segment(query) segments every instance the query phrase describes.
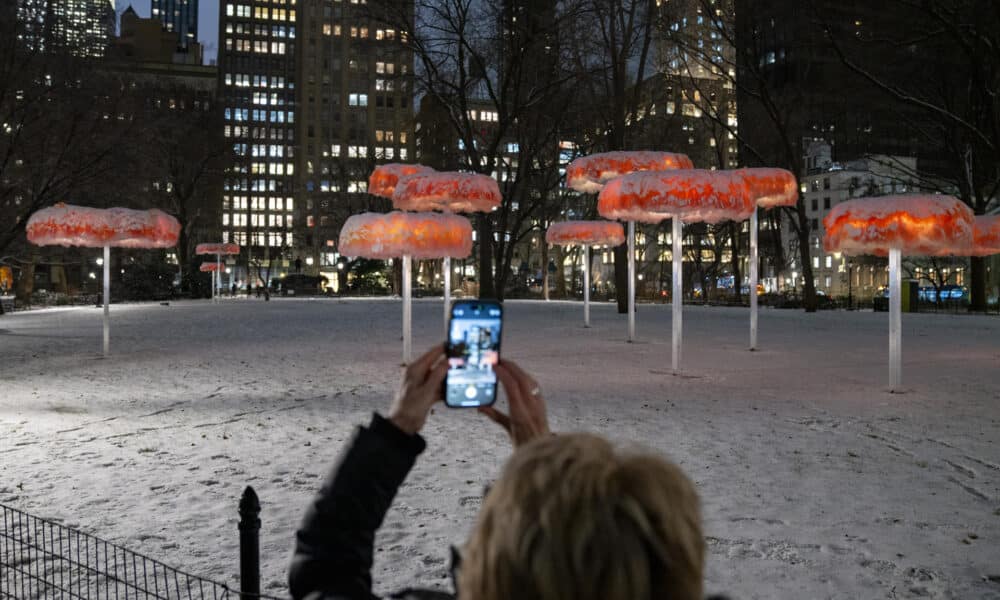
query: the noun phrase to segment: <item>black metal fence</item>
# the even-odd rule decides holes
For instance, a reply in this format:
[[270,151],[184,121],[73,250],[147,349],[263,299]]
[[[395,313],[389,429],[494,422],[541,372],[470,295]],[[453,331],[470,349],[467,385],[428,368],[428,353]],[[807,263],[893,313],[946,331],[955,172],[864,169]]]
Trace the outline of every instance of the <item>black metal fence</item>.
[[68,599],[163,600],[233,600],[262,598],[279,599],[259,593],[259,504],[255,493],[248,486],[240,502],[241,590],[235,590],[224,584],[177,569],[152,558],[61,524],[34,516],[0,503],[0,600]]

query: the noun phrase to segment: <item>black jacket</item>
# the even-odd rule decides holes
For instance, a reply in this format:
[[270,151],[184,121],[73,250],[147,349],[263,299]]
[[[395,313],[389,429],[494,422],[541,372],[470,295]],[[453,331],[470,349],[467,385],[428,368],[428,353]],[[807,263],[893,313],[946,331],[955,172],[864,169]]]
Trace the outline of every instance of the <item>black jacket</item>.
[[[376,413],[368,427],[361,427],[339,465],[335,467],[310,506],[296,535],[296,543],[289,576],[290,590],[294,599],[313,600],[379,600],[372,593],[371,573],[375,533],[381,525],[395,495],[419,455],[426,447],[422,436],[407,434]],[[454,594],[433,591],[412,589],[392,594],[390,598],[404,600],[454,600]]]
[[[374,538],[395,495],[425,445],[422,436],[407,434],[376,413],[367,429],[362,427],[339,464],[332,472],[309,508],[296,535],[296,544],[289,575],[290,588],[293,598],[313,600],[373,600],[371,574]],[[454,595],[408,589],[392,598],[451,599]]]

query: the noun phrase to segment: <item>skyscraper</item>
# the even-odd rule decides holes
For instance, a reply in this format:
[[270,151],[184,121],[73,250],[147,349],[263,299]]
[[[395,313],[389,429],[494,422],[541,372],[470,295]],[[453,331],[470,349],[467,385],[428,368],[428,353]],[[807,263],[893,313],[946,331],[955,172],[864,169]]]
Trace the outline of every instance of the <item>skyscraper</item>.
[[284,254],[296,241],[292,232],[295,206],[296,97],[296,35],[298,27],[295,0],[274,0],[266,5],[244,0],[220,1],[219,98],[224,112],[224,136],[231,141],[235,156],[234,164],[228,169],[223,182],[222,211],[223,240],[237,243],[247,248],[237,277],[259,276],[257,270],[269,271],[274,258]]
[[187,49],[188,45],[198,40],[198,12],[199,0],[151,0],[151,15],[162,22],[164,30],[178,33],[179,49]]
[[223,195],[223,238],[247,246],[258,265],[262,259],[273,267],[271,278],[299,269],[335,280],[337,271],[336,241],[343,221],[350,214],[370,208],[379,201],[366,193],[367,178],[376,163],[386,161],[408,162],[413,159],[412,55],[401,42],[403,33],[371,16],[381,7],[413,12],[410,0],[370,0],[366,2],[327,2],[319,0],[272,0],[267,5],[249,0],[224,0],[220,5],[220,97],[225,113],[225,135],[231,139],[238,159],[227,175]]
[[115,30],[115,16],[113,3],[108,0],[19,0],[17,17],[23,26],[22,41],[27,47],[34,50],[54,52],[68,52],[76,56],[98,58],[104,56]]

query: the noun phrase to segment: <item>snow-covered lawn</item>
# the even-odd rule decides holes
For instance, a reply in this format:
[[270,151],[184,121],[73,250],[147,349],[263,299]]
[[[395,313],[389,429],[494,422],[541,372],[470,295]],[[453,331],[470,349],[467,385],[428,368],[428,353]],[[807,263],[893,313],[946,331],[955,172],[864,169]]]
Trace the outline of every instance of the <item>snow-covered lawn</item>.
[[[670,375],[670,307],[641,305],[638,314],[639,343],[625,344],[625,320],[608,304],[593,306],[593,329],[583,329],[579,303],[508,302],[503,354],[531,370],[542,384],[555,430],[594,430],[621,442],[648,445],[679,462],[700,486],[710,551],[707,589],[741,598],[893,598],[916,597],[1000,598],[1000,318],[957,315],[904,315],[904,394],[887,394],[887,314],[763,310],[760,322],[760,352],[747,352],[748,320],[746,309],[685,307],[684,375]],[[400,352],[399,300],[236,300],[112,306],[112,358],[100,359],[101,311],[87,306],[0,316],[0,502],[83,529],[192,572],[233,582],[238,573],[236,507],[243,485],[252,484],[262,499],[263,588],[281,595],[293,534],[304,508],[356,426],[387,405],[397,384]],[[413,584],[446,585],[448,544],[461,542],[471,527],[483,491],[511,451],[502,432],[474,412],[439,408],[424,431],[430,446],[402,490],[377,541],[376,587],[383,592]],[[414,302],[414,349],[422,349],[443,338],[440,299]]]

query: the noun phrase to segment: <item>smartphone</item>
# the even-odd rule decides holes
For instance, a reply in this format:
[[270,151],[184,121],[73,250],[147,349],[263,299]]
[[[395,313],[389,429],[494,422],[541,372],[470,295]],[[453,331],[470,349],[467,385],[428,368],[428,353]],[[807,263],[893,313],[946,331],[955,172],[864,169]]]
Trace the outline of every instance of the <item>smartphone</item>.
[[446,348],[449,366],[445,382],[444,396],[446,405],[454,408],[488,406],[495,402],[497,390],[497,378],[494,368],[499,362],[502,321],[502,307],[498,302],[490,300],[455,301],[451,309]]

